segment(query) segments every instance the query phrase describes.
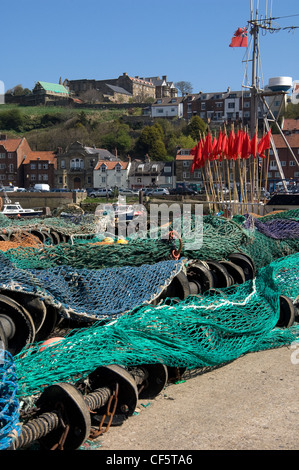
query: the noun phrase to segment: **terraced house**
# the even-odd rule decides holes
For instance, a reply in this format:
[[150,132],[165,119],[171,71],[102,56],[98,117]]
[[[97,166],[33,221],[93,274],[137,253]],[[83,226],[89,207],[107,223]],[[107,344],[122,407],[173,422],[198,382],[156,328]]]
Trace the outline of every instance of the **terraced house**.
[[7,135],[0,135],[0,182],[5,186],[13,185],[19,187],[29,188],[36,183],[41,182],[53,185],[56,166],[56,156],[54,152],[44,151],[32,151],[26,139],[26,138],[7,139]]

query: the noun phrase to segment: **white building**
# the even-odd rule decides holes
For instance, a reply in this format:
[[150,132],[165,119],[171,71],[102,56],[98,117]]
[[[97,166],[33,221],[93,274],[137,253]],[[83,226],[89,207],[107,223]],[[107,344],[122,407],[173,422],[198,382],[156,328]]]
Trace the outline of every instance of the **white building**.
[[159,98],[152,104],[151,109],[151,118],[161,118],[165,117],[168,118],[172,118],[176,117],[181,118],[183,117],[183,97],[171,97],[169,98]]
[[124,189],[128,187],[128,177],[131,165],[131,162],[115,161],[109,161],[101,160],[98,161],[93,173],[94,181],[94,188],[108,189],[116,187]]

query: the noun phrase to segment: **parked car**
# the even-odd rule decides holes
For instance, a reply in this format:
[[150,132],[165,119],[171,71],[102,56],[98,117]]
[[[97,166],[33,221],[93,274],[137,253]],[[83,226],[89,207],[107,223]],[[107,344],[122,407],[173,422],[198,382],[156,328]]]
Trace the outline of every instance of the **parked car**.
[[99,189],[95,191],[89,193],[89,197],[95,198],[96,197],[113,197],[113,191],[109,189]]
[[152,193],[153,192],[153,188],[142,188],[141,192],[142,191],[144,196],[149,196],[151,192]]
[[170,194],[177,195],[197,195],[198,193],[198,192],[190,188],[184,187],[177,187],[179,188],[172,189],[170,190]]
[[168,189],[166,188],[155,188],[157,189],[153,189],[151,192],[150,191],[148,195],[153,196],[157,196],[162,195],[160,196],[168,195],[170,194]]
[[140,193],[136,190],[128,189],[123,189],[121,188],[118,190],[119,194],[119,195],[128,196],[134,196],[139,194]]

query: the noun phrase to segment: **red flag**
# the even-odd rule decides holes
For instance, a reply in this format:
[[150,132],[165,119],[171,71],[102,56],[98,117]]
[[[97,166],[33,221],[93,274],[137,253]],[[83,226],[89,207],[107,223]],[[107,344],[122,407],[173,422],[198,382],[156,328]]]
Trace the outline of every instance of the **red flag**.
[[209,160],[215,160],[217,156],[217,139],[215,135],[212,143],[212,151],[209,157]]
[[251,140],[251,144],[250,153],[255,157],[256,157],[257,149],[257,134],[255,131],[255,133]]
[[223,134],[220,130],[217,142],[217,144],[214,150],[214,155],[216,159],[218,155],[221,160],[222,154],[222,146]]
[[243,135],[243,130],[241,129],[242,130],[238,131],[236,136],[234,144],[233,159],[236,160],[239,156],[240,158],[242,153]]
[[221,160],[221,161],[225,158],[227,157],[228,151],[228,141],[227,136],[225,131],[223,131],[222,138],[221,147],[222,145],[221,153],[222,151]]
[[266,149],[269,149],[271,144],[271,130],[269,130],[266,135],[263,135],[263,136],[259,142],[258,144],[257,151],[259,155],[261,158],[265,158],[266,156],[264,153]]
[[212,138],[211,137],[210,131],[208,131],[208,133],[204,140],[203,145],[202,154],[202,158],[203,164],[208,160],[213,150]]
[[247,39],[248,35],[248,29],[246,28],[241,28],[239,27],[235,32],[230,44],[229,43],[229,47],[247,47],[248,43]]
[[191,148],[190,155],[192,151],[196,152],[191,154],[194,154],[194,157],[191,169],[191,172],[193,172],[195,168],[196,169],[201,168],[199,167],[203,166],[202,161],[202,144],[200,140],[197,145],[192,149]]
[[234,129],[232,129],[230,133],[228,138],[227,155],[227,159],[232,159],[234,154],[235,136]]
[[242,149],[242,153],[241,158],[243,158],[247,159],[249,156],[251,152],[250,151],[251,149],[250,140],[247,130],[244,134],[243,139]]

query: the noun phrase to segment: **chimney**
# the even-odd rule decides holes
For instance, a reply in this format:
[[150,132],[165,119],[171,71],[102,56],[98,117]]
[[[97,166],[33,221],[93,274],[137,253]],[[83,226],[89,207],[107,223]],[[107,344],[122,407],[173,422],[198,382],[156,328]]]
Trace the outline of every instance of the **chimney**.
[[167,81],[167,77],[165,74],[163,77],[162,75],[162,80]]

